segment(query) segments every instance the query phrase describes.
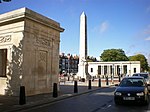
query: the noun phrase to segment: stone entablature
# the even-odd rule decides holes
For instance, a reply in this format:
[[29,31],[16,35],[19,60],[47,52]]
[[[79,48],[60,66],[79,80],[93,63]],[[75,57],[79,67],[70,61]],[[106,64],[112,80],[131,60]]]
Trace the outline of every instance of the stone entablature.
[[60,27],[60,24],[56,22],[33,11],[26,8],[23,8],[3,14],[0,15],[0,49],[7,49],[7,64],[6,77],[0,77],[0,94],[14,95],[15,96],[19,95],[19,90],[20,86],[25,86],[27,95],[31,95],[43,93],[47,93],[52,92],[53,87],[53,83],[58,83],[59,65],[59,52],[60,36],[60,32],[64,32],[64,29]]
[[12,35],[3,35],[5,36],[0,36],[0,43],[3,43],[10,42],[12,37],[10,36]]
[[12,22],[16,23],[16,20],[21,21],[25,19],[29,19],[36,22],[44,25],[45,26],[49,27],[58,31],[63,32],[63,30],[64,29],[60,28],[60,24],[53,20],[37,13],[33,11],[26,8],[23,8],[16,10],[3,14],[0,15],[0,26],[3,26],[5,24],[12,23]]

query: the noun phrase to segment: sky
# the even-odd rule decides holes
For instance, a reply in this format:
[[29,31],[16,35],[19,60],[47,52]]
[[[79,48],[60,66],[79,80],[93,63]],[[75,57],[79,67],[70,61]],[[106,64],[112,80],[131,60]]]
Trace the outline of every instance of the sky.
[[120,49],[124,50],[127,56],[132,56],[136,54],[143,54],[147,58],[150,64],[150,0],[13,0],[7,3],[3,1],[0,5],[0,14],[24,7],[26,7],[36,12],[54,20],[61,24],[59,25],[66,30],[60,34],[60,53],[71,54],[75,54],[79,55],[79,51],[80,21],[80,16],[84,10],[87,17],[87,34],[88,52],[88,56],[99,57],[104,50],[111,49]]

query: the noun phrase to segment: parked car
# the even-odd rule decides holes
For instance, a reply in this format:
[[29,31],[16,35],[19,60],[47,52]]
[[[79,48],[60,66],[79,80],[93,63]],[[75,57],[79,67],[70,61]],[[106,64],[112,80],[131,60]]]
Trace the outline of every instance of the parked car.
[[[150,84],[150,74],[148,73],[134,73],[133,76],[139,76],[144,77],[145,81],[146,79],[147,84]],[[149,92],[150,90],[150,85],[148,88]]]
[[125,77],[116,88],[114,94],[114,101],[116,105],[126,103],[134,103],[149,104],[149,92],[147,86],[147,84],[144,78],[139,76],[134,76],[130,77]]

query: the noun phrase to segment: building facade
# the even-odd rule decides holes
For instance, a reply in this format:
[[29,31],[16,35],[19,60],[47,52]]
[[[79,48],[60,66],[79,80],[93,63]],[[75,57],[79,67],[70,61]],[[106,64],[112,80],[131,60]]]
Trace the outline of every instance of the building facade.
[[127,76],[132,76],[133,73],[139,73],[140,71],[140,61],[117,61],[113,62],[88,62],[88,70],[89,70],[88,72],[90,76],[94,77],[98,77],[105,78],[106,76],[115,78],[115,77],[117,78],[119,76],[123,77],[129,75]]
[[3,14],[0,15],[0,94],[5,95],[9,95],[18,96],[20,91],[20,86],[24,86],[25,88],[26,94],[27,96],[31,95],[44,93],[48,93],[53,91],[53,83],[58,83],[59,65],[59,52],[60,36],[60,32],[63,32],[64,30],[65,29],[61,28],[59,23],[46,17],[39,14],[29,9],[25,8],[21,8],[21,9],[16,10]]
[[59,60],[59,68],[60,74],[65,73],[72,73],[70,74],[74,73],[77,73],[78,72],[78,68],[79,58],[76,54],[75,56],[69,54],[65,55],[63,52],[61,55],[60,53]]

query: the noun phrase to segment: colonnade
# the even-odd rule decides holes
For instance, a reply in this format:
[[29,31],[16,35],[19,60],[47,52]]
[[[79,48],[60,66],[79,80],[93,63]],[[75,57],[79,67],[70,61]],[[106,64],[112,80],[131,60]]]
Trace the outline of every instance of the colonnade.
[[118,77],[119,75],[123,76],[123,75],[127,74],[127,66],[125,65],[120,64],[122,65],[117,65],[113,64],[111,65],[99,65],[98,68],[98,75],[112,77],[110,76],[114,77]]
[[117,78],[119,76],[123,77],[128,75],[131,76],[132,76],[133,73],[139,73],[140,71],[140,62],[138,61],[117,61],[119,62],[115,61],[117,62],[88,62],[88,72],[90,75],[96,77],[94,76],[99,77],[97,76],[103,77],[107,77],[105,76],[111,77],[115,77]]

